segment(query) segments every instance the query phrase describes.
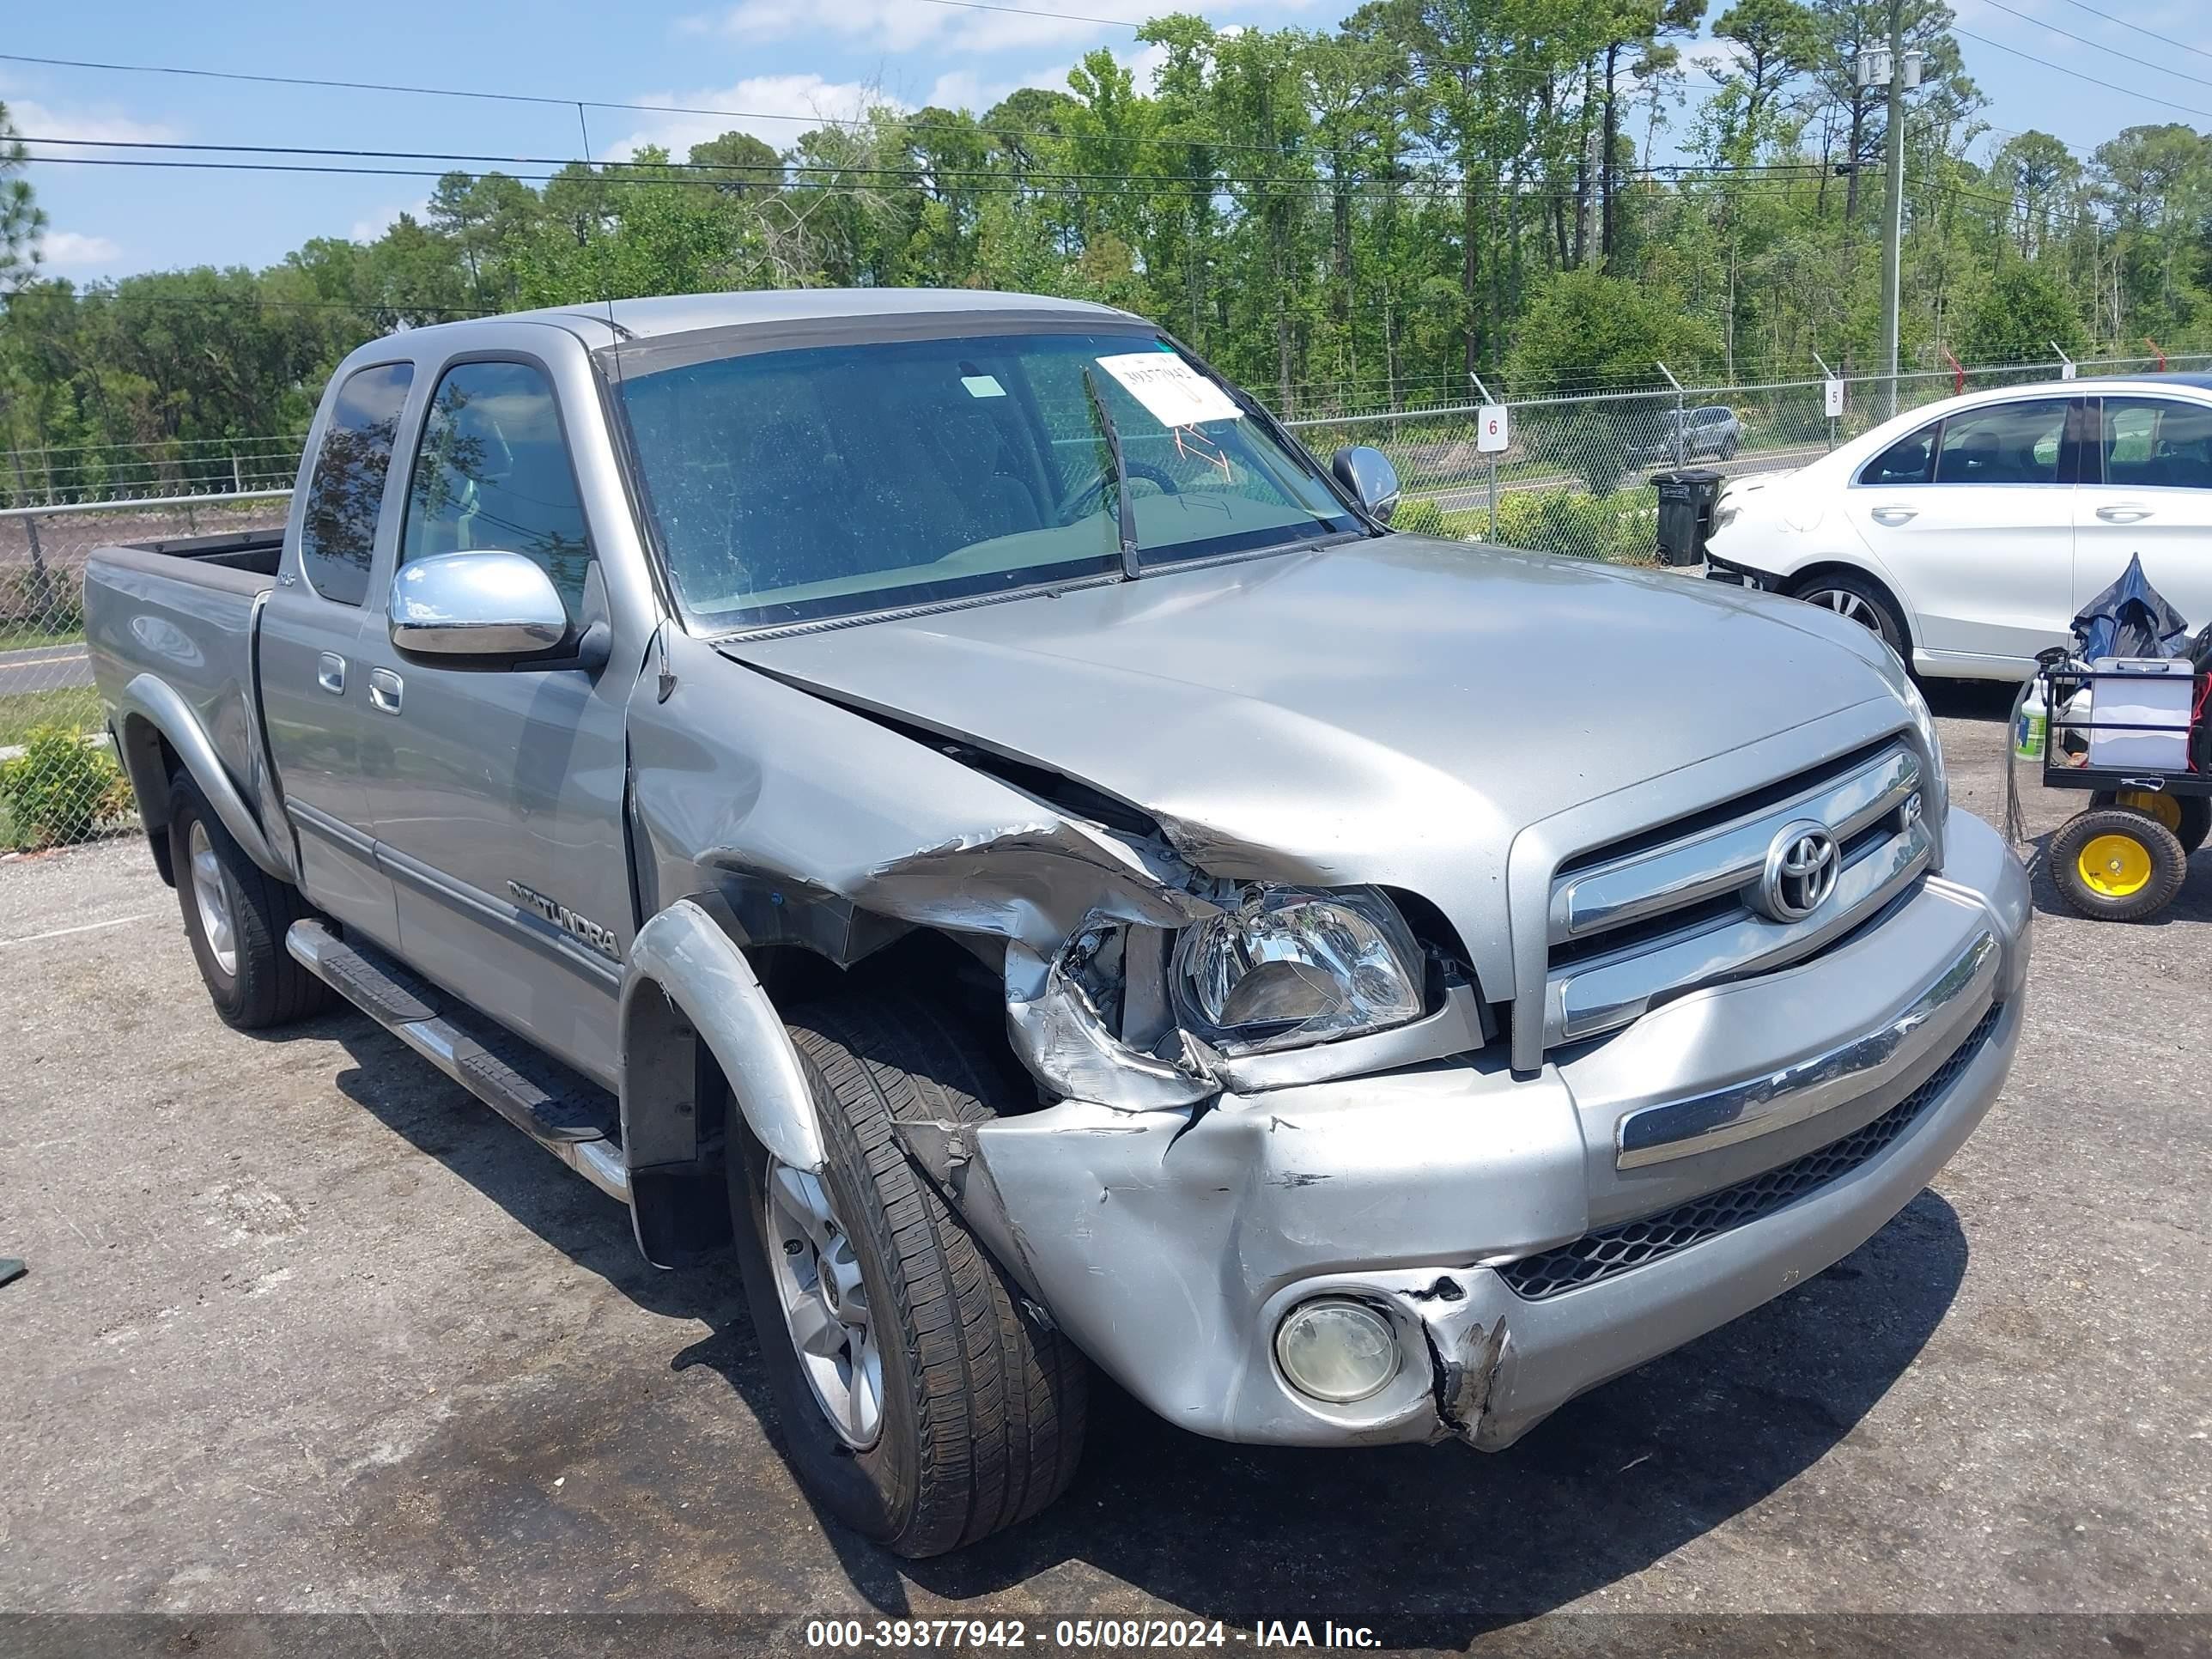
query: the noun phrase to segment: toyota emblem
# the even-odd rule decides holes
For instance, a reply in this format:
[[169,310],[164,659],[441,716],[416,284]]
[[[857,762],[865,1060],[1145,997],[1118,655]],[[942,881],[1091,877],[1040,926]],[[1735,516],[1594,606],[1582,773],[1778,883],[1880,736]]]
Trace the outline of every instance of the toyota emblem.
[[1790,823],[1777,835],[1768,851],[1756,893],[1756,908],[1776,922],[1794,923],[1813,915],[1834,890],[1840,872],[1840,851],[1825,824],[1809,819]]

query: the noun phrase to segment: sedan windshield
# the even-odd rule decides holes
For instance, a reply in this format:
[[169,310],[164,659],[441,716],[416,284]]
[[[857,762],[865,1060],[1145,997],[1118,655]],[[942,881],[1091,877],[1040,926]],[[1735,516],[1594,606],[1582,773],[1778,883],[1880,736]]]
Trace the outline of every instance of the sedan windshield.
[[1115,573],[1122,569],[1115,469],[1091,387],[1120,436],[1140,566],[1285,546],[1358,530],[1359,522],[1303,454],[1276,438],[1191,361],[1150,332],[995,334],[749,351],[733,332],[728,355],[709,355],[680,337],[611,358],[647,512],[680,603],[695,627],[710,632],[859,614]]

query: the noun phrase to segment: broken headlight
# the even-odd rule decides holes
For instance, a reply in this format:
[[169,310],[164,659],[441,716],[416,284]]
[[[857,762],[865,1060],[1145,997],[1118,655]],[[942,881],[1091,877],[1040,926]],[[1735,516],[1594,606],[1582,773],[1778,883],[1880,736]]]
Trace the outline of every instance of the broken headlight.
[[1377,889],[1362,888],[1334,892],[1262,885],[1248,890],[1238,907],[1187,927],[1176,945],[1170,977],[1177,1018],[1187,1030],[1226,1053],[1245,1053],[1365,1034],[1409,1022],[1424,1012],[1422,952],[1396,908]]

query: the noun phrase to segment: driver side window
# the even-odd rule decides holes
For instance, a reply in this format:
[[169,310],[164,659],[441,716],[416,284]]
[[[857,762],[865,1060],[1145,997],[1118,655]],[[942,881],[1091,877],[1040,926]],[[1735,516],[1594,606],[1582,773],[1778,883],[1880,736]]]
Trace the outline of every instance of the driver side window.
[[522,554],[544,568],[576,623],[592,554],[581,503],[552,387],[542,369],[520,362],[479,362],[455,365],[441,378],[427,416],[411,474],[399,562],[461,550],[500,550]]

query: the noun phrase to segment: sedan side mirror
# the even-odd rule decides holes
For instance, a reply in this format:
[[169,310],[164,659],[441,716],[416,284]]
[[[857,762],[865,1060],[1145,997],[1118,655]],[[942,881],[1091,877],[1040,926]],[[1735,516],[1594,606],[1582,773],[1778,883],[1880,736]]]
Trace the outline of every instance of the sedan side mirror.
[[1367,446],[1347,446],[1336,450],[1330,465],[1334,476],[1354,497],[1370,517],[1381,523],[1389,523],[1400,500],[1400,483],[1393,465],[1380,451]]
[[569,623],[564,604],[544,568],[521,554],[504,550],[478,550],[434,555],[402,564],[395,574],[389,597],[389,635],[395,647],[410,653],[489,662],[535,655],[557,647],[568,637]]

